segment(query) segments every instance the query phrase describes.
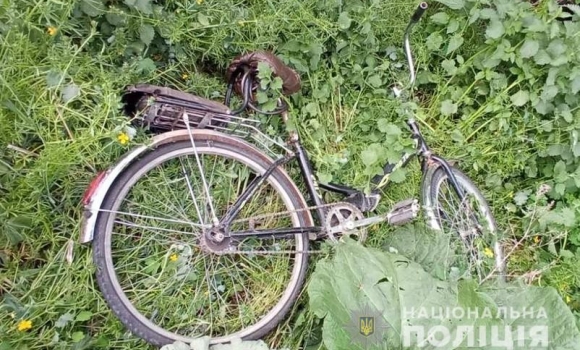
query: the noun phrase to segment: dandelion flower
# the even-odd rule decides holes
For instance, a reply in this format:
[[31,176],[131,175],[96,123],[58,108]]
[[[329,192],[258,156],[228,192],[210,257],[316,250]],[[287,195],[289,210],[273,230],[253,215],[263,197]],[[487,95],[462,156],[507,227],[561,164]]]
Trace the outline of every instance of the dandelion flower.
[[488,247],[486,247],[483,252],[485,256],[489,257],[487,258],[492,258],[494,255],[493,251]]
[[125,145],[129,143],[130,138],[128,134],[124,132],[120,134],[119,134],[117,138],[118,142],[122,145]]
[[23,320],[18,323],[17,327],[19,331],[26,331],[32,328],[32,322],[29,320]]
[[178,256],[177,254],[173,254],[169,256],[169,260],[173,262],[177,261],[178,260]]
[[57,31],[58,31],[56,27],[49,26],[47,29],[47,33],[51,36],[52,36],[56,35]]
[[181,77],[182,77],[183,80],[187,80],[189,77],[189,76],[187,73],[183,73]]

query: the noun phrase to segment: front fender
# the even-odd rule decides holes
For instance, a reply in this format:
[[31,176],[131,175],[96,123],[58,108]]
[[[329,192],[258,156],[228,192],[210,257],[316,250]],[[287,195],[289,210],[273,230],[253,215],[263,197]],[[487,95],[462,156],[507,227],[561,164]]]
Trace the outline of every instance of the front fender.
[[431,189],[433,181],[433,177],[436,171],[441,167],[439,163],[432,161],[427,160],[426,167],[422,177],[421,184],[421,201],[426,218],[427,225],[434,230],[441,230],[441,227],[437,218],[434,211],[434,208],[431,196]]
[[[127,153],[116,163],[106,170],[105,174],[97,186],[93,193],[84,206],[81,221],[80,238],[79,240],[81,244],[91,242],[94,235],[94,231],[99,211],[107,193],[114,182],[123,171],[135,160],[144,153],[161,145],[167,143],[190,139],[188,130],[184,129],[167,132],[154,136],[149,143],[140,146]],[[196,129],[192,130],[192,135],[201,134],[216,134],[216,131],[204,129]],[[219,134],[223,137],[227,137],[227,135]]]

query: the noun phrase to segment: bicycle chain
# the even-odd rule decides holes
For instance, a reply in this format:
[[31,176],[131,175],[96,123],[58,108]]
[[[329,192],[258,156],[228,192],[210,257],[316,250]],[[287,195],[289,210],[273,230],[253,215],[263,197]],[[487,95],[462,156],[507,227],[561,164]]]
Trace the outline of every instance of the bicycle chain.
[[[274,217],[295,213],[314,210],[319,209],[324,209],[335,206],[341,204],[341,202],[336,202],[334,203],[321,205],[319,206],[312,206],[304,208],[280,212],[269,214],[264,214],[248,218],[240,219],[232,221],[232,223],[239,223],[248,222],[252,220],[257,220]],[[270,251],[266,252],[260,251],[242,251],[220,252],[219,255],[232,255],[237,254],[260,255],[289,254],[318,254],[325,253],[325,251],[319,250],[298,251],[283,250],[279,251]]]
[[339,205],[343,202],[336,202],[334,203],[321,205],[319,206],[313,206],[300,209],[291,210],[280,212],[269,214],[263,214],[256,216],[248,218],[235,220],[231,222],[233,223],[239,223],[248,221],[253,220],[257,220],[261,219],[289,214],[306,211],[309,211],[317,209],[326,208],[338,205]]

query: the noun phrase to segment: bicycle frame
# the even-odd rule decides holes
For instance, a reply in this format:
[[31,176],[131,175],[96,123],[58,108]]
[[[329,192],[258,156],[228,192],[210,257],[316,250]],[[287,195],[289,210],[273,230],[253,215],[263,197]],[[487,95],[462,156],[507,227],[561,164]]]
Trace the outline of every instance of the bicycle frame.
[[[353,188],[345,185],[332,183],[326,184],[318,183],[307,152],[302,145],[296,132],[290,132],[290,143],[294,152],[293,156],[282,158],[273,164],[264,175],[256,177],[248,186],[246,190],[230,208],[220,221],[219,228],[227,232],[229,226],[246,202],[266,180],[269,175],[279,166],[283,166],[293,159],[297,160],[300,168],[303,180],[307,188],[312,204],[317,207],[316,214],[320,226],[292,228],[272,229],[230,232],[226,236],[233,237],[244,237],[267,238],[275,237],[290,239],[297,234],[312,234],[311,239],[318,239],[323,231],[322,225],[326,220],[326,214],[322,207],[326,204],[320,193],[321,189],[345,195],[349,195],[361,192]],[[428,168],[434,166],[443,168],[459,198],[464,201],[464,194],[446,160],[432,152],[428,146],[414,119],[410,117],[407,122],[411,135],[415,142],[416,152],[403,154],[400,160],[395,164],[384,164],[385,173],[375,187],[375,191],[384,187],[390,183],[390,174],[400,168],[408,165],[413,156],[417,156],[421,164],[421,170],[423,174],[423,181],[430,181],[426,175]],[[409,37],[413,27],[419,20],[427,8],[427,3],[423,2],[417,7],[405,31],[403,43],[410,73],[408,89],[412,91],[416,76]],[[386,215],[379,215],[357,221],[356,227],[362,227],[386,221]],[[402,90],[397,87],[393,88],[396,97],[401,98]],[[285,123],[288,119],[287,112],[282,112],[282,118]]]

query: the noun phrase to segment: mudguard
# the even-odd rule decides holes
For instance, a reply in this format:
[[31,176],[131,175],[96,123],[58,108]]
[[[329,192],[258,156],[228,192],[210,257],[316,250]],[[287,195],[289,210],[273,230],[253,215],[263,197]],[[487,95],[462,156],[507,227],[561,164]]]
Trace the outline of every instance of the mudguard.
[[[93,238],[97,217],[107,193],[114,182],[125,169],[144,153],[165,143],[175,142],[190,139],[188,130],[175,130],[154,136],[149,143],[140,146],[127,153],[115,164],[108,168],[92,194],[84,206],[81,221],[80,238],[79,240],[81,244],[91,242]],[[218,132],[206,129],[196,129],[192,130],[192,135],[201,134],[217,134]],[[222,133],[219,133],[221,137],[232,137]]]
[[421,184],[420,201],[423,207],[424,214],[426,215],[426,223],[432,230],[441,231],[442,229],[440,225],[434,212],[434,207],[430,195],[432,183],[433,176],[440,167],[439,163],[427,161],[426,168],[424,172],[422,177]]

